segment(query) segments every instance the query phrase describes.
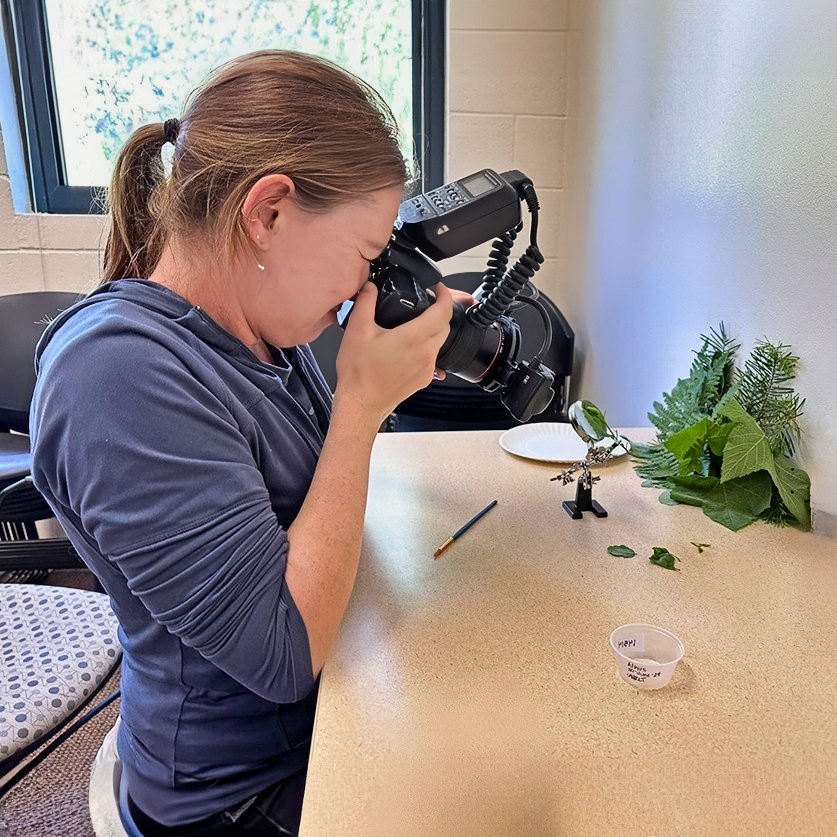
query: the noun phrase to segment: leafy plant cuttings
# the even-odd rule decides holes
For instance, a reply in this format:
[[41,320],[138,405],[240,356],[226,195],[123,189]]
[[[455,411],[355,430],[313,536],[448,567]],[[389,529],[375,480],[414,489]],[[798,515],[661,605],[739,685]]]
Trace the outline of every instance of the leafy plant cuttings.
[[653,547],[653,552],[649,559],[649,561],[662,567],[669,570],[680,571],[674,564],[680,559],[665,548],[661,547]]
[[664,488],[659,501],[672,505],[683,503],[699,506],[708,517],[735,531],[759,519],[777,525],[795,523],[807,529],[810,525],[810,478],[791,458],[800,435],[798,420],[805,402],[792,389],[798,359],[786,345],[759,341],[740,371],[734,365],[739,345],[729,338],[722,323],[717,332],[713,329],[694,358],[687,378],[679,379],[670,393],[665,393],[648,416],[657,431],[656,441],[648,446],[632,442],[631,453],[639,462],[635,469],[644,480],[643,485]]
[[613,545],[607,547],[607,552],[611,555],[617,557],[630,558],[635,556],[637,552],[625,545]]

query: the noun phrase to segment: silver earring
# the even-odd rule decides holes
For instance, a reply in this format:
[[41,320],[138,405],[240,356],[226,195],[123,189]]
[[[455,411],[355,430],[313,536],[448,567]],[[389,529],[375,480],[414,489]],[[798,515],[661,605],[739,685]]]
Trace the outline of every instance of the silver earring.
[[[257,261],[257,267],[262,271],[266,270],[265,269],[264,265],[263,265]],[[260,246],[261,244],[261,240],[260,235],[256,235],[256,239],[258,242]]]

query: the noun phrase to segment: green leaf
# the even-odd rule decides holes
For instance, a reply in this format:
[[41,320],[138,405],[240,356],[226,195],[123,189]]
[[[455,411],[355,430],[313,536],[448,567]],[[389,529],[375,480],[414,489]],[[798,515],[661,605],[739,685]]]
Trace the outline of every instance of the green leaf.
[[730,509],[756,517],[770,505],[772,486],[770,474],[763,469],[747,476],[724,482],[723,480],[708,493],[706,499],[709,504],[728,506]]
[[731,422],[754,421],[745,410],[737,399],[732,398],[717,411],[719,415],[728,418]]
[[[644,484],[665,489],[658,499],[665,504],[687,503],[702,507],[709,517],[734,531],[759,518],[777,526],[795,522],[806,528],[811,527],[810,477],[789,459],[800,433],[798,420],[805,402],[792,388],[798,360],[787,345],[758,342],[742,371],[733,375],[733,362],[739,346],[727,337],[722,323],[718,332],[705,336],[687,377],[678,381],[672,390],[655,403],[649,417],[658,434],[655,443],[633,445],[634,467]],[[722,486],[701,480],[719,475]]]
[[635,467],[637,474],[645,479],[651,480],[657,485],[665,482],[669,477],[678,473],[679,469],[679,463],[673,455],[661,445],[657,444],[649,448],[646,456],[642,456],[632,447],[631,454],[640,461]]
[[734,426],[733,422],[720,425],[710,421],[710,427],[707,436],[707,441],[714,456],[722,456],[729,436]]
[[596,405],[589,401],[576,402],[580,405],[580,419],[582,423],[582,429],[595,439],[599,440],[609,437],[613,437],[614,432],[611,430],[604,414]]
[[653,554],[649,557],[649,561],[670,570],[679,571],[679,569],[675,566],[675,562],[680,560],[665,548],[659,547],[653,547]]
[[795,443],[800,434],[798,421],[805,401],[794,393],[792,385],[799,359],[790,351],[790,347],[782,344],[774,345],[766,341],[757,341],[743,369],[736,376],[739,401],[746,411],[754,418],[765,433],[775,453],[793,454]]
[[714,477],[704,477],[694,475],[682,477],[672,477],[670,481],[676,485],[671,490],[671,497],[675,501],[692,505],[702,506],[707,500],[709,494],[718,484],[719,480]]
[[679,379],[670,393],[663,393],[662,401],[653,403],[654,411],[648,414],[651,424],[657,429],[660,442],[711,414],[717,404],[729,388],[733,361],[738,345],[727,336],[722,322],[718,331],[713,330],[709,336],[702,335],[703,344],[694,359],[687,378]]
[[631,446],[630,454],[636,458],[648,458],[656,447],[656,445],[647,444],[633,441],[629,439]]
[[737,401],[733,399],[720,412],[734,422],[734,428],[730,431],[724,450],[721,479],[724,482],[762,470],[773,472],[774,468],[772,450],[764,433],[752,417],[748,415]]
[[698,491],[708,491],[716,487],[720,480],[716,477],[693,474],[694,475],[676,476],[670,477],[670,482],[679,487],[691,489]]
[[720,505],[707,503],[703,506],[703,510],[706,516],[733,531],[737,531],[752,523],[758,518],[748,513],[739,511]]
[[666,490],[659,495],[658,499],[661,504],[673,506],[678,505],[679,501],[673,498],[671,490]]
[[617,557],[630,558],[635,556],[637,552],[625,545],[615,545],[607,547],[607,552],[611,555]]
[[709,518],[734,531],[738,530],[755,521],[758,517],[770,504],[772,489],[772,482],[769,474],[763,470],[752,474],[726,482],[721,482],[706,495],[703,507],[704,512]]
[[708,517],[733,530],[737,530],[757,519],[760,513],[769,506],[772,488],[770,476],[767,472],[762,471],[724,483],[720,482],[717,478],[693,476],[685,477],[673,477],[671,481],[678,484],[671,491],[671,498],[678,502],[701,506]]
[[766,436],[753,418],[748,415],[737,401],[732,401],[722,412],[736,423],[728,439],[722,468],[722,482],[740,476],[742,472],[760,470],[753,466],[757,464],[771,475],[785,505],[796,520],[804,527],[810,527],[810,480],[806,472],[797,466],[783,454],[773,454]]
[[774,469],[773,474],[774,482],[785,504],[790,512],[803,527],[810,528],[811,522],[810,497],[810,478],[804,470],[798,467],[787,457],[782,454],[774,456]]
[[710,420],[705,418],[691,426],[671,436],[663,442],[664,447],[672,453],[678,460],[680,474],[688,474],[700,470],[701,462],[706,446]]

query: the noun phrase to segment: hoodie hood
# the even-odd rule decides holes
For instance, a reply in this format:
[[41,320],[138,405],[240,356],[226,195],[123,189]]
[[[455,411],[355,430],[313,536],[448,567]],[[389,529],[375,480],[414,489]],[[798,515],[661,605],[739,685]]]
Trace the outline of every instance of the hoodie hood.
[[[120,279],[100,286],[80,301],[64,311],[48,325],[37,345],[35,355],[35,367],[38,372],[42,355],[57,333],[75,317],[93,306],[116,303],[134,306],[146,313],[171,321],[191,332],[202,341],[224,353],[235,356],[238,361],[258,368],[265,365],[242,342],[220,326],[204,311],[168,288],[155,282],[139,279]],[[289,370],[281,366],[271,367],[284,378]]]

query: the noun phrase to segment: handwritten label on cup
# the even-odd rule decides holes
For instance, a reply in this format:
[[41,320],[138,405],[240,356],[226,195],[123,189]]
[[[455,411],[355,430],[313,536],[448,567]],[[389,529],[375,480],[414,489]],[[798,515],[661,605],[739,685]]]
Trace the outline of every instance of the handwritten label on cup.
[[658,670],[654,671],[650,671],[643,665],[630,660],[627,665],[627,677],[631,680],[642,683],[649,679],[661,677],[661,672]]
[[644,652],[645,648],[645,633],[638,633],[640,634],[624,636],[616,641],[616,646],[619,651],[625,652],[629,651]]

